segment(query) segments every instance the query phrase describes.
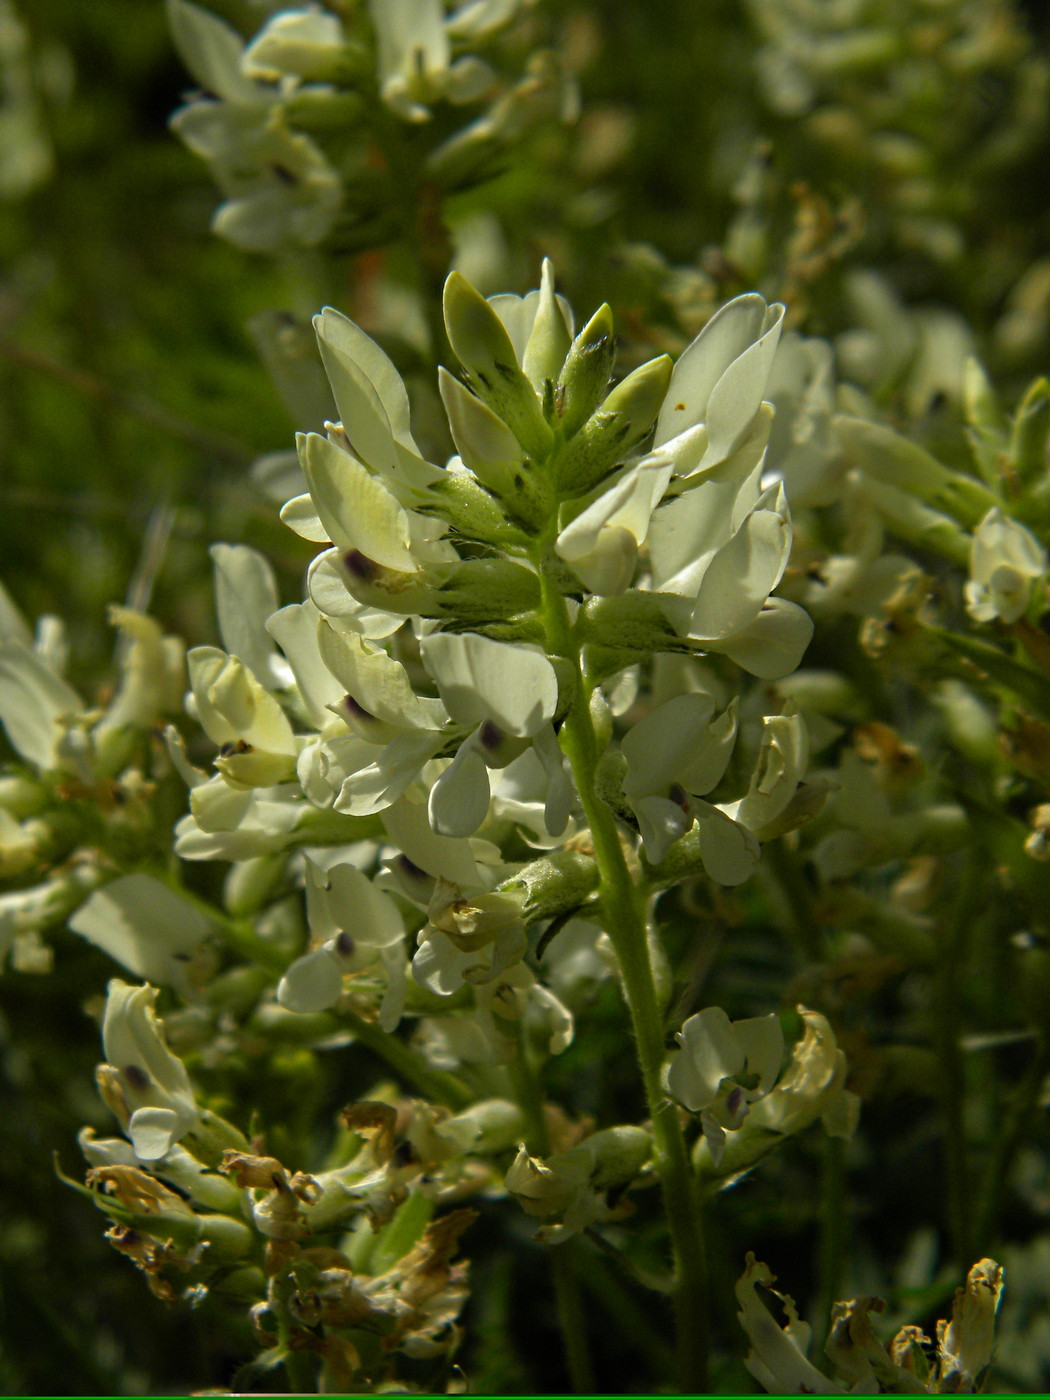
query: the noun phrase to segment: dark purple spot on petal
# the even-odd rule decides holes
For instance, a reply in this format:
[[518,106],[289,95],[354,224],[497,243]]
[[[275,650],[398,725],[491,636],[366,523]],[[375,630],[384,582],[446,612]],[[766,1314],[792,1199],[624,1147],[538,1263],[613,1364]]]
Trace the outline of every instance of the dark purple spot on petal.
[[131,1088],[140,1091],[148,1089],[152,1081],[148,1073],[138,1065],[132,1064],[125,1067],[122,1071],[124,1077]]
[[504,737],[503,732],[492,720],[486,720],[481,725],[479,731],[480,742],[484,748],[491,752],[498,750],[503,742]]
[[343,557],[343,564],[347,571],[355,577],[363,581],[372,581],[378,577],[380,570],[380,566],[358,550],[354,549],[347,552]]

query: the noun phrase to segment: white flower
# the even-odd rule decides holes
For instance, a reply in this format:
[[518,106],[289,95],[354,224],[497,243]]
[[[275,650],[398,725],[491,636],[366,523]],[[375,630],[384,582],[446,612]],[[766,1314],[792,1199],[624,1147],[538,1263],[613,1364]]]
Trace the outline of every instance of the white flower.
[[407,960],[403,946],[404,927],[402,917],[394,901],[350,863],[339,863],[322,872],[313,862],[307,862],[307,910],[312,933],[325,941],[290,965],[277,987],[277,999],[285,1008],[302,1013],[321,1011],[335,1004],[343,991],[343,977],[382,964],[386,982],[378,1023],[388,1033],[397,1028],[404,1002]]
[[430,118],[429,104],[443,98],[454,103],[466,103],[482,96],[492,85],[494,74],[487,64],[469,54],[452,60],[451,38],[442,0],[370,0],[370,9],[378,40],[378,77],[382,99],[403,119],[414,122],[426,121]]
[[1014,623],[1022,617],[1029,604],[1033,582],[1045,574],[1047,567],[1047,553],[1027,528],[1005,516],[997,506],[987,513],[974,532],[970,563],[970,578],[965,587],[967,612],[978,621],[991,622],[997,618],[1007,623]]
[[[677,1038],[682,1046],[666,1073],[670,1094],[692,1112],[698,1112],[713,1159],[717,1167],[725,1145],[727,1128],[735,1131],[744,1123],[751,1103],[769,1093],[778,1078],[784,1050],[783,1032],[776,1014],[731,1022],[722,1008],[710,1007],[686,1020]],[[748,1086],[736,1081],[745,1077],[752,1081]]]
[[[799,1316],[792,1298],[771,1289],[776,1280],[768,1266],[757,1261],[752,1253],[748,1253],[745,1273],[736,1284],[736,1294],[741,1310],[738,1316],[752,1346],[744,1363],[747,1370],[770,1394],[845,1394],[845,1387],[823,1375],[807,1358],[811,1329]],[[788,1319],[783,1328],[779,1325],[756,1291],[758,1286],[773,1291],[783,1307]]]
[[289,667],[278,654],[266,625],[279,606],[277,587],[272,567],[263,555],[248,546],[216,543],[209,550],[214,566],[215,601],[221,639],[226,653],[236,657],[253,672],[257,680],[267,689],[280,689],[289,685],[292,678]]
[[637,818],[647,858],[655,865],[662,861],[672,843],[699,821],[698,840],[705,867],[719,884],[739,885],[751,875],[758,864],[758,843],[750,831],[733,820],[724,808],[699,799],[722,779],[736,739],[736,702],[717,715],[714,697],[700,690],[678,696],[656,707],[625,735],[621,746],[628,764],[623,791]]
[[[501,643],[474,633],[434,633],[422,640],[420,650],[424,665],[433,677],[452,723],[473,728],[431,790],[428,812],[434,831],[447,836],[469,836],[488,816],[490,793],[488,769],[502,768],[524,753],[532,742],[546,771],[556,782],[563,781],[560,759],[550,726],[558,704],[558,682],[553,666],[539,647]],[[563,827],[569,814],[561,800],[548,811]]]
[[311,81],[325,81],[338,76],[345,43],[342,25],[338,17],[312,5],[298,10],[282,10],[272,16],[244,50],[241,59],[241,69],[248,78],[274,82],[285,76]]
[[528,1215],[551,1222],[540,1228],[538,1238],[554,1243],[584,1229],[596,1221],[613,1219],[624,1212],[623,1205],[609,1206],[608,1199],[611,1188],[624,1188],[639,1174],[651,1155],[653,1141],[643,1128],[619,1125],[590,1135],[577,1146],[544,1159],[531,1156],[523,1145],[507,1173],[504,1184]]
[[344,197],[340,177],[312,139],[287,127],[278,90],[255,80],[244,67],[244,46],[237,32],[211,12],[185,0],[168,0],[168,13],[175,43],[186,65],[208,95],[191,101],[173,116],[171,126],[191,150],[206,160],[226,198],[212,221],[215,231],[239,246],[255,251],[273,251],[290,242],[311,246],[323,240],[331,230]]
[[6,639],[0,645],[0,719],[15,750],[32,766],[44,772],[62,765],[65,747],[72,723],[84,710],[83,702],[74,690],[24,640]]
[[791,802],[806,771],[809,758],[809,737],[805,719],[799,713],[763,717],[763,734],[760,750],[747,795],[738,802],[726,805],[724,809],[727,815],[764,840],[763,833],[781,817]]
[[195,714],[210,739],[221,747],[215,766],[231,784],[268,787],[293,773],[299,749],[290,723],[281,706],[239,659],[213,647],[196,647],[189,652],[187,658]]
[[706,480],[661,507],[653,517],[650,535],[653,588],[659,592],[665,613],[675,630],[709,651],[724,652],[745,669],[766,679],[778,679],[796,668],[813,632],[812,621],[798,605],[769,596],[782,579],[791,552],[792,534],[789,510],[782,482],[760,490],[762,453],[755,459],[749,448],[727,478]]
[[198,1124],[200,1116],[188,1074],[181,1061],[167,1047],[153,1008],[158,992],[148,985],[133,987],[116,978],[109,982],[102,1034],[106,1061],[116,1075],[118,1091],[129,1114],[124,1126],[138,1157],[148,1162],[165,1156],[173,1144]]
[[122,964],[130,972],[153,983],[172,984],[187,989],[189,961],[203,939],[213,930],[212,922],[195,903],[148,874],[139,872],[120,877],[96,892],[68,919],[69,927]]
[[742,445],[761,407],[786,310],[782,304],[769,305],[755,292],[732,299],[717,312],[677,360],[657,422],[654,446],[680,458],[679,470],[689,474],[706,471],[724,461]]
[[652,515],[672,476],[673,460],[657,451],[626,470],[614,484],[567,524],[558,535],[555,549],[594,595],[614,595],[624,593],[633,578],[639,548],[646,540]]

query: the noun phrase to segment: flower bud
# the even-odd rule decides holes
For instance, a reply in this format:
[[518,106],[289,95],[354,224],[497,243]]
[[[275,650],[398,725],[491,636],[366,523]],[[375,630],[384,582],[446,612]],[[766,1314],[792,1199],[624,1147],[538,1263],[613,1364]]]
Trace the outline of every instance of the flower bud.
[[230,867],[224,885],[224,901],[227,911],[236,918],[247,917],[259,911],[272,897],[275,887],[284,876],[287,862],[282,855],[261,855],[233,863]]
[[550,853],[522,867],[502,889],[507,890],[524,889],[525,898],[521,913],[531,922],[555,917],[562,913],[577,908],[591,898],[598,885],[599,873],[594,857],[582,852],[565,849]]
[[573,436],[598,408],[605,394],[616,356],[613,314],[606,302],[597,310],[572,343],[561,372],[558,403],[562,431],[566,438]]
[[544,258],[541,275],[541,284],[535,317],[522,358],[523,371],[539,395],[543,394],[546,383],[556,384],[562,371],[571,342],[571,333],[561,306],[554,292],[552,263]]
[[200,1238],[208,1247],[204,1262],[216,1266],[230,1264],[248,1255],[252,1249],[254,1238],[252,1231],[244,1222],[227,1215],[216,1214],[199,1217],[200,1225]]
[[655,421],[669,386],[673,365],[669,356],[662,355],[638,367],[610,392],[600,409],[591,416],[567,446],[557,462],[557,479],[559,490],[568,495],[581,495],[595,485],[607,471],[649,432]]
[[1009,463],[1023,485],[1033,485],[1046,475],[1047,467],[1048,440],[1050,440],[1050,382],[1044,376],[1033,382],[1026,392],[1015,413],[1009,444]]
[[597,1189],[605,1190],[628,1183],[636,1177],[651,1157],[653,1144],[649,1133],[639,1126],[620,1125],[590,1135],[580,1145],[592,1158],[591,1184]]
[[885,425],[840,414],[834,421],[835,434],[842,450],[855,466],[882,485],[896,490],[969,528],[973,528],[996,504],[996,499],[987,487],[963,473],[949,470],[921,447]]
[[539,400],[530,382],[518,364],[513,344],[497,313],[460,273],[453,271],[446,281],[444,295],[444,317],[450,344],[469,374],[476,393],[508,426],[524,449],[537,460],[545,459],[554,443],[553,431],[544,420]]
[[440,501],[440,512],[459,536],[495,545],[522,544],[528,539],[509,522],[501,505],[480,483],[473,473],[449,470],[434,490]]

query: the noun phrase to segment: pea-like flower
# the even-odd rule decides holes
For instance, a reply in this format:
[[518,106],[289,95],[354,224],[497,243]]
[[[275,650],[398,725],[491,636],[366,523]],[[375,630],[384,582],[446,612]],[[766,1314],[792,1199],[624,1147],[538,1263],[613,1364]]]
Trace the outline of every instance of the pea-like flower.
[[731,1022],[721,1007],[709,1007],[686,1020],[677,1038],[682,1046],[666,1073],[670,1094],[692,1112],[699,1113],[704,1134],[716,1166],[726,1145],[726,1129],[735,1130],[742,1126],[752,1103],[768,1094],[778,1079],[784,1053],[784,1039],[779,1020],[775,1013]]
[[1045,575],[1047,568],[1047,553],[1027,528],[1008,517],[996,506],[984,516],[974,533],[970,562],[970,577],[965,586],[966,607],[976,621],[989,622],[999,619],[1006,623],[1017,622],[1027,610],[1035,583]]
[[153,1008],[158,992],[148,985],[133,987],[116,978],[109,982],[102,1034],[107,1064],[100,1069],[100,1085],[109,1104],[117,1113],[139,1159],[150,1161],[163,1157],[173,1144],[199,1124],[200,1116],[191,1082],[183,1064],[168,1048]]
[[407,960],[404,950],[404,923],[394,899],[376,887],[364,873],[345,861],[334,865],[325,871],[308,861],[306,879],[308,921],[314,937],[322,940],[319,945],[292,962],[277,987],[277,1000],[290,1010],[303,1013],[321,1011],[336,1004],[344,989],[344,977],[381,965],[386,982],[379,1014],[379,1025],[388,1032],[396,1029],[404,1003]]

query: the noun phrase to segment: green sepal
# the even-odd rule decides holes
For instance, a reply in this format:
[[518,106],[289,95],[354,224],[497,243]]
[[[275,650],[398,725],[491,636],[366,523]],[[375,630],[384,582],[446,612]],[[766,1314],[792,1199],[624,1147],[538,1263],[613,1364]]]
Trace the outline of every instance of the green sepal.
[[1010,657],[993,645],[975,638],[932,627],[927,630],[951,650],[975,666],[991,680],[1008,691],[1019,700],[1034,714],[1044,718],[1050,718],[1050,683],[1041,675]]
[[559,455],[556,467],[556,485],[565,496],[578,496],[589,490],[649,432],[657,418],[670,382],[673,365],[669,356],[664,355],[647,362],[635,370],[610,392],[599,410],[592,414]]
[[558,387],[556,399],[562,433],[567,438],[572,437],[597,409],[605,395],[616,357],[613,313],[606,302],[598,309],[572,342],[565,360]]
[[967,424],[967,434],[974,460],[986,484],[993,489],[1001,482],[1002,466],[1007,454],[1009,435],[1009,426],[995,392],[981,363],[973,357],[966,361],[964,373],[964,407]]
[[527,547],[530,542],[529,536],[509,522],[503,508],[493,495],[472,476],[464,472],[447,472],[442,480],[430,489],[440,504],[436,508],[457,534],[462,537],[504,547],[510,546]]
[[400,1260],[420,1239],[435,1210],[435,1201],[430,1197],[418,1191],[408,1196],[397,1209],[392,1218],[380,1234],[370,1255],[370,1269],[373,1274],[383,1274]]
[[973,528],[998,503],[998,498],[982,483],[960,472],[950,470],[920,446],[885,425],[840,414],[834,421],[836,437],[848,460],[878,482],[903,492],[968,528]]
[[481,294],[459,273],[453,271],[446,281],[443,301],[446,330],[453,350],[469,374],[471,385],[478,397],[498,415],[528,454],[541,461],[546,459],[554,445],[554,434],[544,419],[539,399],[529,380],[518,364],[513,344],[500,318]]
[[1031,384],[1017,408],[1011,428],[1008,453],[1010,465],[1021,485],[1033,485],[1046,476],[1048,443],[1050,439],[1050,381],[1042,376]]

